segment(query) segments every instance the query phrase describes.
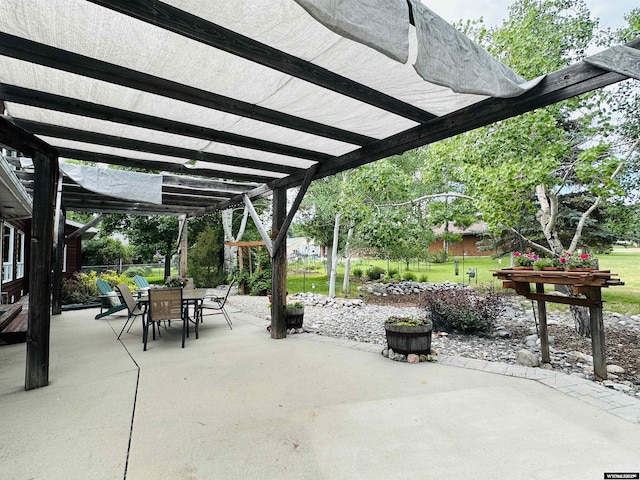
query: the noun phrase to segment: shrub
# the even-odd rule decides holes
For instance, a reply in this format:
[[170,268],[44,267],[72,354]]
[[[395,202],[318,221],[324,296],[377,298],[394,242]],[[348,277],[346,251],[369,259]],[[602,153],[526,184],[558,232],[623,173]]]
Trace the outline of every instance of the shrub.
[[393,268],[389,268],[389,269],[387,272],[388,279],[389,278],[399,278],[399,272],[398,270]]
[[270,268],[258,272],[254,272],[252,276],[248,279],[248,287],[250,295],[261,296],[266,296],[271,290],[272,272]]
[[428,325],[432,324],[431,320],[427,319],[417,318],[405,316],[392,316],[385,319],[385,324],[395,326],[403,326],[410,327]]
[[367,270],[367,277],[371,280],[379,280],[384,273],[385,273],[384,269],[381,268],[377,266],[373,266]]
[[417,276],[414,272],[406,271],[402,276],[403,280],[410,281],[416,281],[417,277]]
[[126,277],[132,278],[136,276],[136,275],[140,275],[142,277],[146,277],[151,271],[152,270],[148,267],[143,266],[145,265],[139,265],[141,266],[130,267],[126,269],[123,273],[123,275],[128,276]]
[[[124,274],[120,274],[113,270],[105,270],[100,274],[100,278],[108,282],[111,287],[114,288],[119,284],[126,284],[133,287],[133,282],[131,278],[128,277]],[[95,284],[95,278],[94,281]]]
[[423,300],[428,313],[433,322],[434,330],[448,332],[456,330],[466,333],[488,333],[492,330],[495,319],[503,311],[504,307],[501,297],[494,293],[489,293],[485,295],[481,295],[470,289],[449,289],[444,290],[427,291],[423,296]]
[[428,275],[426,274],[421,274],[419,278],[419,282],[425,283],[428,282]]
[[354,278],[355,277],[362,277],[363,272],[361,268],[357,267],[352,270]]
[[151,269],[147,267],[143,266],[132,266],[134,267],[130,267],[123,272],[124,275],[130,278],[132,278],[137,275],[145,277],[145,276],[151,272]]
[[447,260],[447,256],[445,251],[443,250],[437,250],[437,251],[430,254],[430,261],[433,263],[445,263]]
[[83,304],[97,301],[100,294],[96,284],[97,275],[95,271],[87,273],[76,272],[71,278],[63,278],[62,283],[62,295],[61,300],[64,305],[74,304]]

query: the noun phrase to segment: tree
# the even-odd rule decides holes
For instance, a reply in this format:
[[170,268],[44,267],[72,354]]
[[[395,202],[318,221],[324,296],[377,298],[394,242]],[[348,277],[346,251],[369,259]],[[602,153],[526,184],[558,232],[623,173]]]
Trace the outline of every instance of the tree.
[[216,286],[223,282],[226,277],[223,266],[223,241],[220,228],[216,229],[209,225],[197,235],[195,243],[189,248],[188,265],[189,275],[193,277],[195,285],[199,287],[211,287]]
[[131,249],[118,240],[110,237],[100,236],[83,242],[82,255],[82,265],[117,265],[121,262],[126,263],[131,263]]
[[[555,256],[586,246],[584,230],[597,209],[607,199],[623,195],[619,174],[626,160],[617,155],[607,137],[614,131],[609,112],[601,107],[609,98],[606,92],[598,91],[466,133],[432,146],[428,152],[431,163],[457,165],[453,172],[495,233],[507,229],[532,248]],[[592,19],[582,0],[517,0],[510,8],[509,17],[500,28],[491,30],[483,29],[480,22],[467,25],[469,31],[497,57],[525,78],[531,79],[547,72],[556,70],[582,58],[593,36],[597,23]],[[588,334],[588,321],[583,309],[572,309],[579,333]],[[536,218],[538,225],[536,241],[517,229],[531,218]],[[580,212],[577,203],[569,204],[581,194]],[[567,213],[563,213],[563,207],[571,206]],[[569,224],[574,230],[568,235]]]
[[158,254],[164,256],[164,278],[171,276],[171,259],[177,248],[178,226],[178,218],[171,216],[153,216],[135,215],[131,216],[121,215],[111,215],[102,221],[102,228],[108,233],[115,231],[119,231],[126,235],[130,241],[135,257],[144,262],[150,262]]
[[[339,201],[343,190],[345,177],[341,174],[317,180],[311,184],[299,209],[297,216],[297,228],[306,238],[314,240],[320,246],[332,245],[336,214],[342,211],[342,205]],[[344,242],[344,228],[339,233],[339,245]],[[333,261],[330,254],[327,263],[327,267],[329,270]]]
[[392,158],[363,166],[353,171],[350,182],[345,187],[345,193],[350,202],[345,207],[346,215],[359,225],[355,240],[362,246],[375,249],[380,257],[390,260],[406,260],[420,254],[417,245],[421,244],[423,216],[420,205],[413,205],[406,202],[417,196],[415,185],[412,180],[413,168],[402,163],[402,158]]

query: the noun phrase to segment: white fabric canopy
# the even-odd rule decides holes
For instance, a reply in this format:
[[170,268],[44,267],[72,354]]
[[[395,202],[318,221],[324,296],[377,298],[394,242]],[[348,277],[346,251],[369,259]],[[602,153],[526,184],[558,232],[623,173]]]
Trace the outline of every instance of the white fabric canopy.
[[[22,0],[0,2],[0,100],[4,100],[5,114],[52,145],[69,152],[69,156],[151,170],[163,169],[179,174],[195,171],[198,175],[232,181],[270,183],[254,195],[263,195],[276,185],[300,186],[307,170],[320,163],[316,176],[326,175],[423,145],[457,133],[494,121],[488,117],[478,122],[465,112],[485,100],[516,99],[541,81],[521,78],[430,10],[428,0],[350,0],[170,0],[153,2],[114,0]],[[449,115],[467,114],[463,122],[443,123]],[[515,115],[543,103],[520,106],[504,115]],[[491,112],[504,111],[505,102]],[[415,25],[410,24],[409,5]]]
[[[458,31],[418,0],[410,0],[417,33],[417,58],[413,68],[426,81],[449,88],[454,92],[505,97],[517,96],[536,85],[541,79],[531,82],[527,82],[491,56],[487,52]],[[346,2],[338,0],[295,0],[315,18],[336,33],[371,47],[393,59],[405,63],[409,58],[409,8],[406,0],[362,0]]]
[[[22,0],[21,2],[0,2],[0,30],[8,33],[247,102],[376,138],[383,138],[416,125],[413,121],[205,45],[195,41],[82,0]],[[416,74],[411,65],[400,64],[365,46],[337,35],[320,24],[292,0],[215,1],[195,0],[167,1],[167,3],[302,59],[309,61],[436,115],[446,114],[485,98],[480,95],[455,94],[451,89],[426,82]],[[353,149],[351,145],[210,109],[6,57],[0,57],[0,81],[8,83],[194,124],[338,155]],[[115,124],[97,126],[95,120],[81,118],[67,121],[78,128],[118,135],[125,131],[130,135],[132,129]],[[8,103],[7,112],[12,116],[46,121],[53,112]],[[405,7],[403,17],[394,16],[382,36],[394,30],[399,23],[404,24],[402,38],[409,29]],[[218,143],[216,152],[234,155],[238,153],[235,147]],[[157,137],[157,132],[134,132],[137,139],[151,140]],[[388,24],[380,16],[389,12],[376,6],[373,10],[381,12],[376,24]],[[469,58],[457,58],[462,70],[468,67]],[[267,154],[260,157],[267,162],[275,161],[273,156]],[[365,7],[370,2],[354,2]],[[362,19],[361,11],[354,14]],[[402,0],[395,4],[407,4]]]
[[75,164],[63,163],[59,167],[67,176],[86,189],[90,191],[127,200],[155,204],[162,204],[162,176],[137,172],[90,167]]

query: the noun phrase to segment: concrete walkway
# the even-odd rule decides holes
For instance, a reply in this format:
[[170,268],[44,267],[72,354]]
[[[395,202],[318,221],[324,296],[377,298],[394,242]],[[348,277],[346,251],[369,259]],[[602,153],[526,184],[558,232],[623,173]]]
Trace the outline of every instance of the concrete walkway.
[[242,314],[237,304],[230,310],[235,328],[230,331],[222,317],[209,317],[201,327],[200,339],[189,338],[185,349],[180,349],[179,328],[165,333],[142,352],[140,321],[119,342],[115,338],[126,318],[118,315],[94,321],[95,310],[73,311],[53,318],[50,363],[50,386],[25,393],[24,389],[25,344],[0,347],[0,477],[5,480],[44,479],[369,479],[603,479],[605,472],[640,472],[640,401],[584,380],[552,372],[451,357],[440,357],[437,363],[409,364],[390,361],[381,356],[379,347],[306,334],[273,341],[264,328],[264,321]]

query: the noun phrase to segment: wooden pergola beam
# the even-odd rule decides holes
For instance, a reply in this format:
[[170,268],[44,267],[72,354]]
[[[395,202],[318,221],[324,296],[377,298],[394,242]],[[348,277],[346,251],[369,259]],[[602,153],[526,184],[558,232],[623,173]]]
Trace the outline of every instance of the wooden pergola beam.
[[308,170],[304,180],[290,209],[280,228],[277,236],[273,243],[273,248],[274,252],[278,251],[286,240],[287,233],[295,215],[297,212],[306,192],[312,181],[314,175],[319,165],[317,164]]
[[93,227],[101,221],[105,216],[102,212],[95,217],[87,223],[82,226],[69,235],[64,239],[64,242],[67,243],[81,236],[88,230]]
[[4,83],[0,83],[0,98],[10,102],[42,108],[129,125],[201,139],[284,155],[302,159],[321,162],[330,159],[331,155],[306,149],[295,147],[237,134],[154,116],[134,112],[63,96],[53,94],[42,91],[30,89]]
[[144,0],[88,0],[91,2],[135,18],[221,50],[344,95],[412,120],[422,124],[436,116],[430,113],[319,66],[266,45],[160,1],[149,2]]
[[15,124],[36,135],[41,135],[81,142],[162,155],[191,160],[272,172],[290,174],[297,172],[301,168],[218,154],[184,148],[124,137],[93,132],[17,118],[12,118]]
[[33,202],[34,207],[31,225],[31,239],[29,289],[29,312],[28,321],[25,389],[29,390],[49,385],[49,357],[51,304],[49,300],[51,296],[51,282],[52,254],[55,187],[57,183],[58,171],[58,157],[51,157],[36,151],[32,156],[36,173],[35,182],[37,187],[34,191]]
[[208,189],[233,193],[243,193],[251,190],[257,186],[255,183],[243,183],[219,181],[194,177],[180,176],[164,174],[163,177],[163,186],[178,186],[202,189]]
[[67,148],[59,148],[60,156],[62,157],[93,162],[124,166],[159,172],[163,171],[187,175],[195,175],[212,178],[224,178],[228,180],[237,180],[243,182],[257,182],[272,181],[273,177],[256,174],[250,174],[230,172],[215,169],[190,167],[181,163],[176,163],[134,158]]
[[70,211],[85,211],[94,213],[98,211],[104,213],[122,213],[134,215],[169,215],[173,216],[187,213],[191,216],[201,216],[206,214],[207,210],[202,207],[178,205],[157,205],[113,199],[99,199],[100,197],[96,195],[94,199],[87,198],[81,199],[63,199],[63,207]]
[[375,142],[374,138],[326,125],[213,93],[116,65],[5,33],[0,31],[0,55],[6,56],[95,79],[178,100],[280,126],[356,145],[365,145]]
[[[378,141],[374,144],[358,149],[321,164],[314,176],[314,180],[426,145],[487,125],[565,100],[626,79],[626,76],[599,68],[583,61],[549,74],[535,87],[521,96],[512,98],[491,98],[444,116],[436,118],[424,124]],[[267,196],[274,190],[281,187],[291,188],[299,185],[304,181],[305,173],[301,172],[263,185],[246,194],[251,200]],[[626,45],[637,50],[640,49],[640,37]],[[228,204],[238,203],[240,197],[233,197]],[[224,203],[219,207],[224,209],[228,205]]]
[[[286,338],[287,331],[286,312],[286,270],[287,266],[286,259],[286,248],[279,248],[277,251],[271,250],[272,280],[271,330],[271,338],[276,339]],[[286,189],[281,188],[274,191],[272,201],[272,238],[276,238],[284,223],[286,216],[286,204],[287,198]]]

